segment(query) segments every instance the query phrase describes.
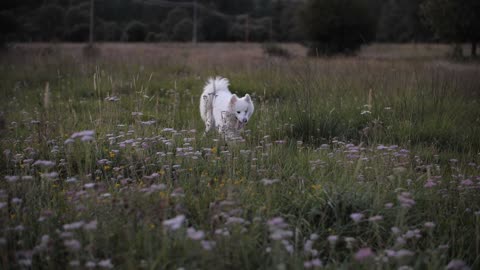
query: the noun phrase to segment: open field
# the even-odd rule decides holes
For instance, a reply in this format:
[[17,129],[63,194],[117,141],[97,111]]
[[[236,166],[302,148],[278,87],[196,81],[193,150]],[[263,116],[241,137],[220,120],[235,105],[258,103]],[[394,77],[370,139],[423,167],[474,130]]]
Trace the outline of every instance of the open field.
[[[87,268],[144,269],[296,269],[310,268],[347,269],[480,269],[480,66],[476,63],[451,62],[443,58],[449,47],[440,45],[375,45],[363,49],[358,57],[306,58],[304,47],[292,44],[281,44],[293,55],[289,58],[267,57],[259,44],[166,44],[102,44],[96,57],[84,57],[81,44],[20,44],[0,57],[1,116],[0,211],[0,269],[83,269]],[[253,95],[255,112],[243,135],[244,141],[227,142],[215,134],[203,134],[204,127],[198,112],[199,96],[207,77],[221,75],[230,79],[232,92]]]

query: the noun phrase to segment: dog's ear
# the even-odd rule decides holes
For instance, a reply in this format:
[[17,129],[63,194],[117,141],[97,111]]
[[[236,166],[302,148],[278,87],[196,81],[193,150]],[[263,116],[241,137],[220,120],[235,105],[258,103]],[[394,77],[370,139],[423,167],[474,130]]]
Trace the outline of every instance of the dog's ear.
[[233,94],[230,100],[230,104],[233,105],[237,102],[238,98],[236,95],[237,94]]
[[251,102],[251,98],[249,94],[246,94],[245,96],[245,100],[250,103]]

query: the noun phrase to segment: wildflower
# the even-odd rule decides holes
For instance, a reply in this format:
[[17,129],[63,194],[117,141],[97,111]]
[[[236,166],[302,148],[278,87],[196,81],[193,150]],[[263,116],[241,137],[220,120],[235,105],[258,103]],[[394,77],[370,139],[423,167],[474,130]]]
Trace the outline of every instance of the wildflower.
[[174,218],[163,221],[163,225],[168,229],[172,230],[176,230],[180,228],[185,220],[185,216],[183,215],[179,215],[175,217]]
[[238,217],[228,217],[226,223],[225,221],[225,225],[236,224],[244,224],[248,223],[245,219]]
[[331,235],[327,237],[327,239],[330,244],[330,245],[334,246],[337,242],[339,238],[337,235]]
[[363,219],[364,215],[361,213],[352,213],[350,216],[351,219],[356,223],[357,223]]
[[374,252],[368,247],[364,247],[366,248],[362,248],[356,252],[354,256],[355,260],[359,261],[360,262],[364,261],[374,256]]
[[383,216],[377,215],[375,216],[373,216],[369,218],[370,223],[371,222],[375,222],[383,220]]
[[69,266],[76,267],[80,266],[80,261],[76,260],[73,260],[69,262]]
[[85,267],[88,268],[94,268],[96,267],[96,263],[92,261],[88,261],[85,263]]
[[360,114],[362,115],[371,114],[371,112],[367,110],[362,110]]
[[85,189],[90,189],[94,187],[95,187],[95,183],[88,183],[84,184],[84,186]]
[[215,241],[209,241],[203,240],[200,242],[203,249],[208,251],[213,249],[215,247],[216,243]]
[[393,207],[393,203],[385,203],[385,205],[384,205],[386,209],[391,209]]
[[34,162],[33,165],[36,166],[48,168],[55,166],[55,162],[47,160],[38,160]]
[[19,180],[21,178],[18,176],[5,176],[4,179],[8,182],[15,182]]
[[416,203],[412,198],[411,194],[407,192],[402,192],[401,194],[397,196],[397,198],[399,202],[403,208],[409,208],[413,207]]
[[139,122],[143,125],[148,126],[155,124],[157,122],[154,120],[151,120],[147,121],[143,121]]
[[44,173],[40,176],[43,178],[52,180],[57,178],[60,175],[56,172],[52,172],[48,173]]
[[66,179],[66,182],[69,183],[73,183],[77,182],[77,178],[75,177],[70,177]]
[[111,259],[104,259],[106,260],[101,260],[97,265],[102,268],[106,268],[110,269],[114,267],[112,263],[111,264]]
[[323,264],[321,260],[317,258],[314,259],[310,261],[305,261],[304,263],[304,267],[307,268],[323,267]]
[[22,203],[22,199],[21,199],[17,197],[13,197],[15,198],[12,198],[11,203],[14,204],[18,204]]
[[66,230],[73,230],[81,228],[85,223],[84,221],[80,221],[76,222],[68,224],[63,225],[63,229]]
[[435,227],[436,226],[434,222],[426,222],[424,223],[424,227],[425,227],[429,229],[431,229]]
[[7,203],[3,202],[0,202],[0,209],[1,209],[7,206]]
[[353,247],[353,245],[356,241],[356,239],[352,237],[345,237],[344,239],[347,245],[347,247],[348,249],[352,249]]
[[429,188],[436,186],[437,186],[437,182],[433,179],[428,179],[424,186],[424,187]]
[[395,226],[391,228],[392,233],[396,235],[400,234],[401,232],[401,230],[397,227]]
[[97,220],[94,220],[90,221],[90,222],[83,225],[83,229],[89,231],[98,229],[97,228],[97,224],[98,224]]
[[273,184],[278,182],[281,180],[277,179],[263,179],[259,182],[263,182],[262,183],[264,186],[273,185]]
[[120,98],[116,96],[108,96],[104,99],[107,101],[114,102],[120,101]]
[[474,184],[474,182],[472,180],[468,179],[464,180],[462,180],[460,184],[463,186],[470,186]]
[[184,192],[182,188],[176,188],[176,190],[175,188],[171,194],[172,197],[183,197],[185,196]]
[[92,140],[95,135],[95,131],[93,130],[83,130],[85,131],[76,132],[72,134],[70,138],[72,139],[81,138],[82,141],[92,138]]
[[65,240],[64,243],[65,247],[70,250],[73,251],[77,251],[81,249],[81,244],[78,240],[72,239],[70,240]]
[[403,249],[398,250],[395,254],[394,257],[398,259],[402,259],[408,257],[414,256],[415,254],[415,253],[409,250]]
[[466,265],[464,261],[458,259],[454,259],[449,262],[449,263],[446,267],[447,270],[469,270],[470,268]]
[[200,240],[204,238],[205,237],[205,233],[204,232],[200,230],[196,230],[192,227],[191,227],[187,229],[187,235],[190,239],[195,240]]

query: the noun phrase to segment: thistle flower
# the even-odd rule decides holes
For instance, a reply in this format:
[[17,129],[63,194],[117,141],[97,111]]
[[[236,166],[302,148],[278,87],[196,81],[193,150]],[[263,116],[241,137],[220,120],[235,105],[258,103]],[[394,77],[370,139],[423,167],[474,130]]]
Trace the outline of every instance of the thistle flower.
[[362,262],[374,256],[375,255],[373,251],[368,247],[364,247],[366,248],[362,248],[355,253],[354,258],[356,260],[360,262]]
[[72,240],[65,240],[64,243],[65,247],[70,250],[73,251],[77,251],[81,249],[81,244],[78,240],[74,239],[70,239]]
[[75,222],[68,224],[63,225],[63,229],[68,231],[69,230],[74,230],[79,229],[86,223],[83,221],[77,221],[79,222]]
[[104,259],[106,260],[102,260],[98,262],[97,266],[102,267],[100,268],[105,268],[110,269],[114,267],[112,263],[111,264],[111,259]]
[[359,213],[352,213],[350,216],[351,219],[356,223],[360,222],[363,219],[364,215],[365,214]]
[[327,239],[330,244],[330,245],[334,246],[337,242],[339,238],[337,235],[331,235],[327,237]]
[[199,230],[195,230],[195,228],[191,227],[187,229],[187,234],[188,238],[189,238],[193,240],[201,240],[205,237],[205,233],[203,231]]
[[183,215],[179,215],[175,217],[174,218],[163,221],[163,226],[166,227],[166,228],[174,231],[179,229],[182,225],[185,220],[185,216]]

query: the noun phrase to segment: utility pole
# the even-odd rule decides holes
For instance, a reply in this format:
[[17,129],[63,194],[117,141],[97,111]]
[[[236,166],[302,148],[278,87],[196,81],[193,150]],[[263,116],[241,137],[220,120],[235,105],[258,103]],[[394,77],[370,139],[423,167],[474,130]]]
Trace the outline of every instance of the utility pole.
[[89,46],[93,48],[94,36],[94,0],[90,0],[90,19],[89,36]]
[[197,43],[197,0],[193,0],[193,24],[192,43],[195,44]]
[[246,17],[245,35],[245,42],[247,42],[248,44],[249,40],[249,14],[247,14]]

